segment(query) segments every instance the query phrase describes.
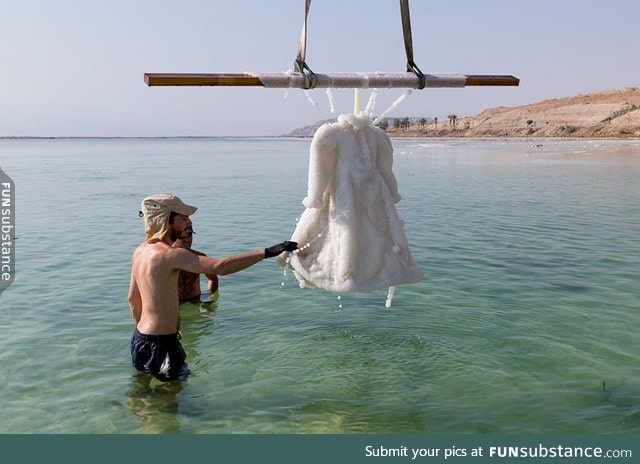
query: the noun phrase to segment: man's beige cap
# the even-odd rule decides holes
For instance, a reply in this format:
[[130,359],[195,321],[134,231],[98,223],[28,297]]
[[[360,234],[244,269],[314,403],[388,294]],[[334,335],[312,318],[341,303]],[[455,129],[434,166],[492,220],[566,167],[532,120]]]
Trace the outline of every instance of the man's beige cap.
[[163,213],[169,213],[174,212],[183,215],[189,216],[193,214],[197,211],[197,208],[186,204],[178,197],[172,194],[157,194],[145,198],[142,203],[142,210],[144,215],[151,215]]
[[157,194],[145,198],[142,202],[142,211],[145,225],[146,241],[152,243],[161,240],[168,231],[170,213],[174,212],[182,215],[189,216],[196,212],[197,208],[186,204],[178,197],[172,194]]

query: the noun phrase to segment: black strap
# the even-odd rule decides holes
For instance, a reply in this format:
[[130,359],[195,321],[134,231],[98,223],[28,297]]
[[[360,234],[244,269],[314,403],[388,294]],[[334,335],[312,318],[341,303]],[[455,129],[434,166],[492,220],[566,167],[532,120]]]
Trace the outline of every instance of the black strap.
[[[408,0],[400,0],[402,23],[405,48],[407,59],[407,66],[406,71],[414,73],[418,77],[419,81],[418,89],[424,89],[426,82],[426,77],[418,67],[414,60],[409,5]],[[305,0],[305,15],[297,52],[296,59],[294,63],[294,71],[304,74],[305,78],[304,89],[311,89],[315,88],[317,82],[317,78],[306,62],[307,26],[308,15],[310,10],[311,0]]]
[[400,5],[401,11],[403,32],[405,48],[407,60],[407,72],[413,72],[419,79],[419,89],[424,89],[426,82],[426,78],[425,76],[415,63],[413,55],[412,35],[411,30],[410,14],[408,0],[400,0]]
[[305,0],[305,12],[304,21],[298,46],[297,55],[294,64],[294,71],[296,71],[304,74],[305,78],[305,89],[311,89],[315,88],[317,82],[317,78],[306,62],[307,25],[307,20],[311,4],[311,0]]

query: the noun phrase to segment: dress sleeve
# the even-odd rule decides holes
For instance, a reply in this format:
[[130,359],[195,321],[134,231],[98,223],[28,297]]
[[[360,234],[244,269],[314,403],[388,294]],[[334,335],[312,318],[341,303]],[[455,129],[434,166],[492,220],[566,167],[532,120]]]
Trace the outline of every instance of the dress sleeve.
[[331,124],[325,124],[316,131],[311,144],[310,153],[308,184],[308,190],[307,197],[302,201],[305,207],[314,209],[321,208],[324,204],[324,194],[334,174],[338,147],[335,129]]

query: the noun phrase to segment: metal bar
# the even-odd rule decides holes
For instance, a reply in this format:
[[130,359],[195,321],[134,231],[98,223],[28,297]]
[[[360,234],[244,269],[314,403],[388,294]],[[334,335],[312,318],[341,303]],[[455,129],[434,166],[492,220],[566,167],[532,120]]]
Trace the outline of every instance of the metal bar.
[[[241,73],[189,74],[145,73],[144,78],[147,86],[258,86],[276,88],[310,88],[310,80],[308,74],[297,72],[286,72],[282,73]],[[420,84],[419,78],[415,74],[407,72],[401,73],[346,73],[314,74],[314,88],[418,88]],[[519,86],[519,79],[509,75],[472,75],[450,74],[425,74],[427,88],[444,87],[489,86]]]

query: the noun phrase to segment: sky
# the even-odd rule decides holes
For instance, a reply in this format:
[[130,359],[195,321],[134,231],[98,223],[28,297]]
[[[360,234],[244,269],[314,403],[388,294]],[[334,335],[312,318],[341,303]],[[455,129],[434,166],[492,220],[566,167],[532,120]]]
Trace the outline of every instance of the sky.
[[[318,105],[311,106],[303,90],[292,89],[286,94],[280,89],[253,87],[148,87],[144,82],[144,72],[192,73],[257,72],[284,72],[292,68],[304,15],[304,0],[109,0],[0,0],[0,136],[265,136],[286,134],[294,129],[353,110],[353,89],[335,90],[335,111],[333,115],[324,88],[309,92]],[[426,73],[503,74],[520,77],[520,87],[478,87],[415,90],[389,117],[437,117],[444,121],[448,115],[471,116],[491,107],[524,105],[547,99],[640,86],[640,3],[636,0],[483,0],[410,0],[415,63]],[[308,21],[307,64],[317,73],[346,72],[404,72],[406,63],[398,0],[313,0]],[[375,112],[379,114],[404,92],[400,89],[385,89],[378,92]],[[363,107],[370,91],[362,91]]]

